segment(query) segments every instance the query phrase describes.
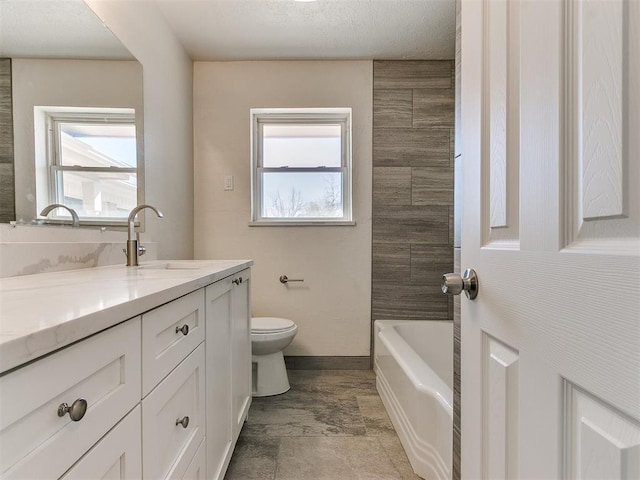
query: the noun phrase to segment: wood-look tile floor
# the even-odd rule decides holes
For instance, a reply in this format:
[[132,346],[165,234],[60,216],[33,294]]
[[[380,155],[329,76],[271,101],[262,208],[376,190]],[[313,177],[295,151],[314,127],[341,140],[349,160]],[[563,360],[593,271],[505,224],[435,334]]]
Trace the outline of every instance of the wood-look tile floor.
[[224,480],[412,480],[421,478],[414,474],[375,388],[375,374],[370,370],[289,370],[291,390],[281,395],[254,399]]

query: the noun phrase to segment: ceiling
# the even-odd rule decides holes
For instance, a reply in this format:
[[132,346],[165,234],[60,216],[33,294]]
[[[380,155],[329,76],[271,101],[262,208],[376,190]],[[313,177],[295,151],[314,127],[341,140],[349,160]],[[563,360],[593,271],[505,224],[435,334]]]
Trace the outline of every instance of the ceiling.
[[0,57],[73,58],[114,59],[132,59],[133,56],[89,8],[82,0],[0,0]]
[[[336,59],[450,59],[454,57],[455,19],[455,0],[321,0],[302,2],[291,0],[151,0],[156,3],[190,57],[195,60]],[[0,57],[34,57],[131,59],[131,55],[82,0],[0,0]]]
[[455,0],[320,0],[308,2],[299,2],[292,0],[155,0],[170,26],[193,60],[326,59],[454,59],[455,21]]

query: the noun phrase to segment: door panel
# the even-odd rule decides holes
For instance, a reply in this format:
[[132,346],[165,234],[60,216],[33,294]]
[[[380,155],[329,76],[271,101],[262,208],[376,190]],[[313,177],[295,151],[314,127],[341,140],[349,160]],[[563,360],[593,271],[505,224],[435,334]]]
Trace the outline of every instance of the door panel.
[[569,382],[565,381],[565,396],[564,415],[567,422],[564,457],[565,478],[598,479],[620,478],[627,479],[640,478],[640,424],[622,413],[610,405],[592,396]]
[[462,478],[636,478],[640,467],[637,433],[640,422],[640,258],[640,125],[638,121],[640,109],[640,1],[567,1],[469,0],[462,4],[462,109],[464,195],[461,268],[474,267],[479,275],[480,291],[476,300],[462,299]]
[[483,348],[484,354],[483,379],[484,403],[487,407],[484,412],[483,427],[486,436],[484,440],[483,461],[485,467],[484,478],[518,478],[517,472],[518,434],[518,390],[519,376],[518,353],[502,343],[485,334]]
[[519,4],[505,0],[490,0],[483,3],[484,19],[483,91],[482,106],[484,119],[482,136],[484,161],[483,170],[484,191],[483,202],[484,245],[517,248],[519,215],[518,208],[518,173],[519,129],[517,96],[519,88],[518,60],[519,56]]
[[567,63],[568,70],[565,83],[565,94],[569,103],[567,111],[567,168],[570,185],[567,202],[568,207],[567,244],[570,249],[615,254],[637,254],[640,237],[640,193],[637,185],[640,180],[640,141],[637,134],[640,130],[639,113],[633,106],[638,104],[640,92],[640,38],[638,34],[640,5],[634,1],[613,0],[605,2],[593,1],[568,2],[566,7]]

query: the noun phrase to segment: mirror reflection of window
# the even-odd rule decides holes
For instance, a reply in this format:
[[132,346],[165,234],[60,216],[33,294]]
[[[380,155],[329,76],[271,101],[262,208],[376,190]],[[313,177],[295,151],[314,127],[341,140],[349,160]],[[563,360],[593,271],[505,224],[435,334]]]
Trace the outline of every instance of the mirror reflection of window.
[[[39,107],[35,110],[45,117],[45,139],[39,139],[46,143],[46,181],[38,182],[38,195],[46,199],[46,203],[60,203],[74,209],[82,222],[111,223],[126,219],[130,210],[138,204],[138,165],[136,147],[135,113],[133,109],[109,109],[104,111],[56,107],[53,111],[43,107]],[[64,219],[69,213],[59,208],[53,218]]]

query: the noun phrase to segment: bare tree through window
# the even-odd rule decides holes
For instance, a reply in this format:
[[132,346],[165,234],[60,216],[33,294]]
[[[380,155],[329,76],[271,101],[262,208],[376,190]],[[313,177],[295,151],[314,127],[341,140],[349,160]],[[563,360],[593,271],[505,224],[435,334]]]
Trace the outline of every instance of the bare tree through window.
[[288,218],[297,217],[335,217],[340,215],[342,211],[342,202],[341,187],[338,180],[335,176],[324,177],[325,189],[320,197],[307,200],[304,196],[304,192],[294,187],[290,188],[288,194],[282,195],[280,189],[271,197],[271,204],[266,216],[275,217],[284,217]]
[[281,196],[280,189],[278,189],[276,194],[272,198],[272,203],[270,211],[268,212],[268,216],[279,217],[296,217],[301,216],[305,209],[305,204],[303,198],[302,193],[294,187],[292,187],[288,195]]

